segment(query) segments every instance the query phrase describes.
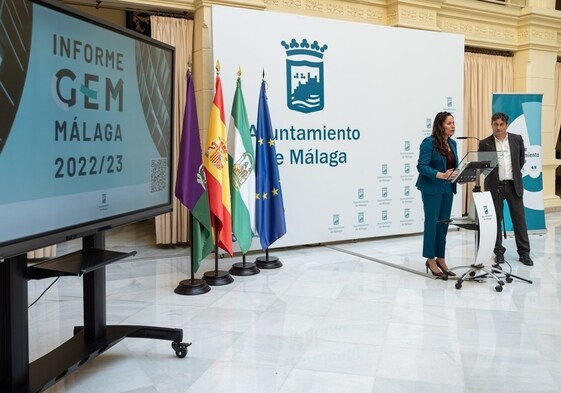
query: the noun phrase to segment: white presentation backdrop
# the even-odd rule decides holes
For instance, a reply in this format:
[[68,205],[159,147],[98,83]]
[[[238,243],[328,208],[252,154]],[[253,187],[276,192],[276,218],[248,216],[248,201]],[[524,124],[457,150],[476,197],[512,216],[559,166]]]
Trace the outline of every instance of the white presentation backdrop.
[[[276,133],[276,146],[286,214],[287,234],[272,245],[278,247],[423,232],[422,196],[415,186],[417,175],[416,167],[421,139],[431,134],[433,118],[437,112],[445,110],[455,114],[456,136],[462,136],[464,37],[460,35],[387,27],[247,9],[213,6],[213,41],[214,61],[220,61],[226,115],[228,123],[239,65],[242,71],[242,87],[253,134],[257,118],[258,98],[263,71],[268,86],[267,93],[273,127]],[[451,214],[460,215],[459,192]],[[255,238],[252,249],[259,249],[259,242]]]

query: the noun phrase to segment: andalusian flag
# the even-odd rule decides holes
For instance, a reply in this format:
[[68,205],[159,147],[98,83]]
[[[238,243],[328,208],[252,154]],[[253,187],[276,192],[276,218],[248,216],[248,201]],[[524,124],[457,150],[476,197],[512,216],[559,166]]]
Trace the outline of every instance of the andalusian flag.
[[238,76],[228,132],[228,143],[229,165],[233,233],[243,254],[246,254],[250,247],[254,233],[255,191],[254,153],[244,99],[241,87],[241,80]]
[[276,151],[272,125],[269,111],[265,89],[265,81],[263,80],[261,86],[258,109],[256,151],[256,223],[262,248],[264,250],[268,249],[270,245],[286,233],[286,226],[281,185],[277,161]]
[[232,234],[231,211],[227,140],[222,90],[220,77],[216,75],[215,95],[211,109],[209,124],[203,158],[203,163],[205,168],[211,220],[212,227],[219,231],[219,238],[215,239],[215,243],[222,249],[233,256],[232,241]]
[[189,71],[187,78],[187,91],[182,133],[181,137],[175,194],[181,203],[188,208],[191,213],[190,239],[193,262],[193,273],[197,271],[202,260],[212,251],[213,247],[208,198],[204,176],[198,120],[192,77]]

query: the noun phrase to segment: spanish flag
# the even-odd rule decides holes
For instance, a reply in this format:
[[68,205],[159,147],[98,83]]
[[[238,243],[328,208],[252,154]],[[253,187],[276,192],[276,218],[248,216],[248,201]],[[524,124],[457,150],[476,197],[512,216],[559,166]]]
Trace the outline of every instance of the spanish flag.
[[230,188],[226,125],[221,82],[219,75],[216,75],[215,94],[212,106],[203,157],[203,163],[205,170],[209,203],[211,222],[213,229],[218,231],[218,239],[214,239],[216,245],[233,256],[231,211]]

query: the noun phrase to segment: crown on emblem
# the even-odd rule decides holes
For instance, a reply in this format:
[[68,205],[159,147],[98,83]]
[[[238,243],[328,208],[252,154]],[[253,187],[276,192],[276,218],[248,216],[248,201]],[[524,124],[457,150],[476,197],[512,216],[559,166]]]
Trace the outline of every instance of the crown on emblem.
[[308,55],[320,58],[322,58],[324,53],[329,47],[325,44],[320,47],[318,41],[314,41],[311,45],[305,37],[299,44],[294,37],[292,39],[289,44],[285,40],[281,41],[281,45],[285,48],[287,56],[300,55]]

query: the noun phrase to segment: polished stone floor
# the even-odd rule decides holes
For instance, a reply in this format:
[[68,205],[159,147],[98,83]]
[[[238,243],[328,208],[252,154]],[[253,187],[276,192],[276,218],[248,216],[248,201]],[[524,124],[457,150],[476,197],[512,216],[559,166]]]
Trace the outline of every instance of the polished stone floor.
[[[535,267],[527,267],[517,261],[513,238],[506,239],[506,270],[533,283],[515,280],[496,293],[494,281],[481,282],[467,281],[459,291],[452,280],[436,280],[424,275],[421,235],[387,238],[325,246],[314,246],[272,251],[282,261],[283,267],[247,277],[235,277],[233,284],[213,287],[207,294],[192,296],[176,295],[173,289],[188,276],[187,248],[163,249],[155,246],[150,221],[108,232],[107,248],[118,251],[138,251],[137,255],[107,266],[107,323],[175,327],[184,330],[184,341],[193,343],[184,359],[177,358],[168,341],[127,338],[54,385],[48,392],[83,393],[91,392],[286,393],[360,393],[561,392],[561,212],[547,214],[547,234],[530,236]],[[83,324],[81,278],[63,276],[29,311],[31,361],[71,338],[73,326]],[[453,229],[448,235],[448,265],[469,265],[474,256],[474,232]],[[54,279],[29,282],[29,303],[39,296]],[[228,270],[239,258],[219,259],[220,270]],[[215,268],[212,256],[206,260],[196,276]],[[71,250],[73,243],[60,247],[60,251]]]

